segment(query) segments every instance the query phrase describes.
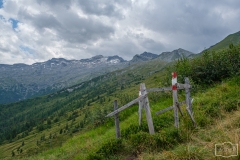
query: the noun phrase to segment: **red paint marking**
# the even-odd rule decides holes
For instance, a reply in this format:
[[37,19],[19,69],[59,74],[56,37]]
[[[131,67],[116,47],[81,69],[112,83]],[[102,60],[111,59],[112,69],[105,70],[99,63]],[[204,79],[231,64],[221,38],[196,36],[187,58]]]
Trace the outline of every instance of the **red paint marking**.
[[177,85],[172,85],[172,90],[177,90]]
[[176,72],[172,72],[172,78],[176,78],[177,77],[177,73]]

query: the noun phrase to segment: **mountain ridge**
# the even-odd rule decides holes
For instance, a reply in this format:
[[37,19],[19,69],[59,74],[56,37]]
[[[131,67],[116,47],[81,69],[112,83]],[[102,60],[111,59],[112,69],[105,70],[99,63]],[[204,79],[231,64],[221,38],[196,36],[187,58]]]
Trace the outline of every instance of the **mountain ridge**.
[[[214,45],[210,46],[209,48],[204,50],[204,51],[207,50],[211,50],[209,51],[216,50],[220,50],[228,48],[230,44],[236,45],[240,43],[240,31],[230,34],[227,36],[225,38]],[[202,51],[201,53],[203,53]]]
[[[133,65],[137,63],[146,62],[158,58],[161,62],[161,60],[166,61],[166,58],[161,59],[161,55],[159,55],[146,51],[140,54],[137,54],[129,61],[124,60],[123,58],[117,55],[111,56],[96,55],[90,58],[78,60],[68,60],[64,58],[53,58],[44,62],[37,62],[30,65],[22,63],[12,64],[14,65],[4,64],[0,64],[0,75],[3,75],[0,78],[1,81],[0,86],[0,94],[1,98],[0,103],[9,103],[14,102],[25,99],[52,93],[56,91],[87,80],[91,79],[100,75],[124,68],[130,65]],[[167,62],[174,61],[180,57],[175,53],[169,52],[172,56],[172,58],[167,60]],[[181,52],[189,52],[185,50]]]

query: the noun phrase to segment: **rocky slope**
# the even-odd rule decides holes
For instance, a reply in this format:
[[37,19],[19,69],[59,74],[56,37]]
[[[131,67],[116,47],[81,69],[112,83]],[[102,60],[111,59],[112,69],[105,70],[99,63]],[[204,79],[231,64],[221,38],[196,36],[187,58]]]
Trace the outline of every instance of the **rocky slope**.
[[176,50],[174,50],[171,52],[165,52],[161,53],[158,57],[158,59],[160,59],[164,61],[169,62],[182,58],[189,58],[193,56],[195,54],[193,53],[188,51],[180,48]]
[[17,101],[24,99],[41,95],[53,92],[60,89],[64,88],[82,81],[90,79],[99,75],[123,68],[127,63],[121,57],[117,56],[106,57],[99,55],[88,59],[76,60],[68,60],[61,58],[54,58],[45,62],[35,63],[31,65],[21,64],[7,65],[1,64],[0,67],[0,103],[7,103]]
[[157,59],[160,61],[170,62],[183,57],[188,57],[194,54],[183,49],[179,49],[171,52],[164,52],[159,55],[148,52],[144,52],[140,54],[135,55],[132,60],[126,61],[122,58],[116,55],[107,57],[100,55],[98,55],[88,59],[74,60],[67,60],[63,58],[53,58],[45,62],[41,62],[30,65],[22,64],[18,64],[10,65],[0,64],[0,104],[14,102],[25,99],[42,95],[48,94],[53,92],[93,78],[116,70],[121,69],[133,64],[150,61],[150,60]]

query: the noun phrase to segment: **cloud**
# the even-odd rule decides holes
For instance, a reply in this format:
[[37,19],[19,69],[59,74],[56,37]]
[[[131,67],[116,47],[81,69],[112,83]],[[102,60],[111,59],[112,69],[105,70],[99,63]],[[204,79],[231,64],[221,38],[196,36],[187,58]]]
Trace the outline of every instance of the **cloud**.
[[96,0],[87,1],[85,0],[78,0],[77,3],[82,10],[87,14],[92,14],[97,16],[101,16],[114,17],[119,19],[123,19],[125,17],[124,14],[124,8],[131,7],[131,1],[121,0],[114,0],[116,1],[108,0],[100,0],[102,1]]
[[159,54],[165,51],[171,51],[178,48],[182,48],[197,53],[221,40],[229,34],[239,31],[240,22],[239,20],[240,10],[240,1],[236,0],[226,1],[225,0],[213,1],[201,0],[203,1],[181,0],[177,1],[173,0],[163,0],[159,1],[155,0],[86,0],[61,0],[57,1],[51,0],[46,1],[38,0],[10,0],[4,1],[0,0],[0,50],[1,58],[0,63],[5,63],[9,64],[18,63],[26,63],[30,64],[39,61],[45,61],[54,57],[61,57],[69,59],[77,59],[88,58],[100,54],[107,56],[118,55],[128,60],[132,58],[135,54],[140,54],[145,51]]

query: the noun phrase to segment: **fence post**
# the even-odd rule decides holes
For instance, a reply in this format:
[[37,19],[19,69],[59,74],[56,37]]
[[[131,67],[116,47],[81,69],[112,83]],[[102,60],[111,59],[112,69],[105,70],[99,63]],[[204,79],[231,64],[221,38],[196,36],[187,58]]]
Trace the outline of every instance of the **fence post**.
[[177,74],[176,72],[172,72],[172,87],[173,101],[174,113],[175,127],[178,128],[179,128],[179,121],[178,108],[178,104],[177,89]]
[[[144,109],[145,107],[147,121],[148,125],[149,131],[150,134],[154,134],[155,132],[154,133],[154,128],[152,119],[150,107],[148,97],[145,97],[143,101],[142,101]],[[144,83],[141,83],[140,85],[141,95],[147,95],[146,87]]]
[[[187,108],[186,108],[189,114],[190,118],[191,118],[194,125],[196,128],[196,123],[193,117],[192,103],[191,100],[190,90],[187,86],[185,89],[186,95],[186,102]],[[188,78],[186,76],[185,80],[185,84],[191,85],[190,84],[190,82]]]
[[[141,126],[142,122],[142,112],[143,104],[141,100],[139,102],[139,108],[138,112],[139,116],[139,126]],[[141,95],[141,87],[140,85],[139,96],[140,98]]]
[[[186,103],[188,108],[190,109],[191,113],[193,112],[192,109],[191,97],[190,93],[190,89],[189,88],[185,88],[186,96]],[[191,85],[190,84],[190,82],[188,78],[186,76],[185,79],[185,84]]]
[[[120,138],[120,131],[119,118],[118,113],[116,113],[115,116],[115,122],[116,134],[116,138]],[[114,110],[117,110],[118,108],[117,100],[115,100],[114,103]]]

